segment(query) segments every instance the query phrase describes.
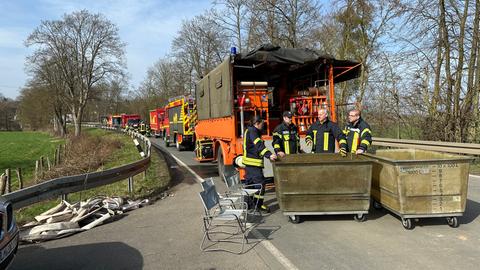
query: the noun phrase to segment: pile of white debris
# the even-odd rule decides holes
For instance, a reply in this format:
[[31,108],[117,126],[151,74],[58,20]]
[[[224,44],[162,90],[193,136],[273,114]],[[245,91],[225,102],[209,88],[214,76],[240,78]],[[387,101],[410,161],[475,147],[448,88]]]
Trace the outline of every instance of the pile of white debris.
[[24,225],[20,234],[20,240],[26,242],[36,242],[60,238],[79,232],[85,231],[103,223],[115,216],[123,214],[123,213],[143,206],[149,204],[149,199],[135,201],[125,200],[120,197],[95,197],[88,200],[71,204],[66,201],[62,201],[61,203],[45,212],[35,217],[35,221],[29,223]]

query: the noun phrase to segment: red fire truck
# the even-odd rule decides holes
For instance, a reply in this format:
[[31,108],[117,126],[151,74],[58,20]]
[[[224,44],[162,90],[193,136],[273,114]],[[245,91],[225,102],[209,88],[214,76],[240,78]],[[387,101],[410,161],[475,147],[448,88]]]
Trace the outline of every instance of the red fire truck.
[[151,110],[150,113],[150,127],[155,137],[159,137],[163,138],[165,135],[166,129],[168,128],[169,124],[168,116],[167,116],[165,108],[156,108],[158,109]]

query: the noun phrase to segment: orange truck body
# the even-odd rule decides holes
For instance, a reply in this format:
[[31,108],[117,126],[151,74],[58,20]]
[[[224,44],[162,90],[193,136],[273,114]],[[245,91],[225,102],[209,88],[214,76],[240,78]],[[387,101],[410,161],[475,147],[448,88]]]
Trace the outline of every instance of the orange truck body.
[[355,62],[319,57],[317,62],[311,62],[287,66],[282,66],[277,63],[271,64],[267,61],[245,61],[235,56],[231,56],[223,62],[199,81],[196,86],[196,96],[198,119],[195,127],[196,145],[195,149],[196,159],[201,162],[217,161],[220,176],[232,172],[234,159],[243,154],[243,133],[247,126],[250,118],[255,115],[261,115],[266,121],[266,129],[262,138],[266,140],[270,139],[275,127],[283,121],[282,112],[288,110],[293,113],[292,121],[299,127],[300,134],[305,134],[309,126],[317,120],[316,112],[321,108],[328,108],[331,120],[336,121],[336,108],[333,84],[358,77],[361,65]]

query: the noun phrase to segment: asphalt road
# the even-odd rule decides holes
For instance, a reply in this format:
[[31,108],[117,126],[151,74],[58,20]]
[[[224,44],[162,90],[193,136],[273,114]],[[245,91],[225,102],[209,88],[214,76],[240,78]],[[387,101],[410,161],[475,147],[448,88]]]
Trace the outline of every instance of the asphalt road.
[[[403,228],[399,219],[386,211],[371,209],[366,222],[360,223],[354,221],[352,216],[318,216],[308,217],[300,224],[289,223],[278,207],[273,193],[267,193],[267,200],[274,211],[261,219],[255,234],[249,236],[252,242],[247,253],[240,256],[221,252],[203,253],[199,251],[198,246],[201,240],[201,224],[202,208],[197,194],[200,188],[195,176],[182,166],[183,162],[201,178],[216,177],[217,171],[215,164],[201,164],[194,161],[192,152],[179,152],[172,148],[166,149],[180,161],[174,161],[172,175],[174,181],[172,189],[174,196],[157,202],[150,206],[131,212],[120,219],[86,232],[62,239],[34,245],[21,246],[11,269],[219,269],[281,269],[286,268],[309,269],[478,269],[480,262],[478,254],[480,250],[480,178],[470,177],[467,207],[464,216],[459,218],[460,228],[452,228],[446,225],[445,219],[440,218],[419,220],[414,230],[408,231]],[[218,176],[215,181],[220,186]],[[163,145],[158,139],[154,142]]]

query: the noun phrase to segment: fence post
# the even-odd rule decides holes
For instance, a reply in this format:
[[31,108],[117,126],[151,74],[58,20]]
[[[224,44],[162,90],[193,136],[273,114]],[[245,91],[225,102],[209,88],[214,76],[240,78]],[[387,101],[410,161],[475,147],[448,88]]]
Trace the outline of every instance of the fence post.
[[129,193],[133,193],[134,189],[134,185],[133,176],[130,176],[128,179],[128,191]]
[[0,195],[1,195],[5,194],[6,182],[6,178],[4,173],[0,175]]
[[51,165],[48,155],[46,158],[47,161],[48,171],[52,170],[51,169]]
[[68,194],[62,194],[61,196],[61,200],[64,201],[68,201]]
[[44,174],[45,162],[45,161],[43,156],[41,156],[40,159],[40,174],[43,179]]
[[17,168],[17,170],[16,170],[19,183],[19,190],[23,189],[23,181],[21,168]]
[[36,160],[35,167],[35,176],[34,178],[36,184],[38,181],[40,163],[39,160]]
[[10,193],[12,191],[11,188],[11,171],[9,168],[5,170],[6,180],[6,193]]

